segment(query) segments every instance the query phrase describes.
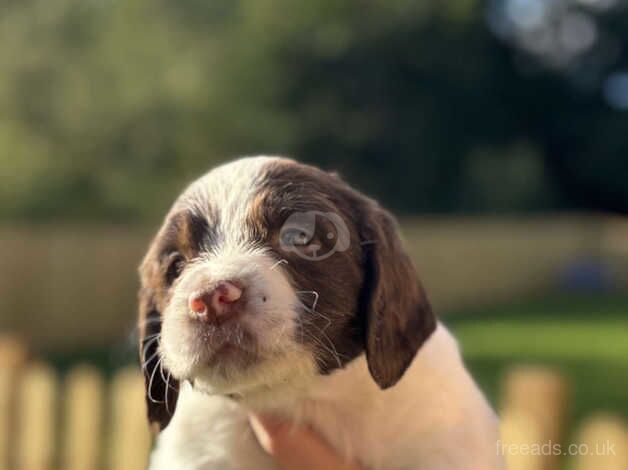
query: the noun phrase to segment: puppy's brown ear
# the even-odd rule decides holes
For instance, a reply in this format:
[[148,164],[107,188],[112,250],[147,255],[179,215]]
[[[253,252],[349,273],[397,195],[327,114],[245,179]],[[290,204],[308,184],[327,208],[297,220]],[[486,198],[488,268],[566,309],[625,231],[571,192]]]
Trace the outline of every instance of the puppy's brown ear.
[[379,207],[376,203],[370,201],[362,225],[362,243],[366,257],[365,270],[365,282],[362,305],[365,316],[365,342],[366,356],[370,373],[377,384],[383,389],[393,386],[402,376],[412,361],[418,350],[436,328],[436,319],[412,262],[403,247],[397,231],[396,221],[388,212]]
[[150,282],[158,273],[148,268],[149,263],[145,262],[140,269],[142,277],[142,287],[139,292],[139,337],[140,361],[145,380],[146,399],[148,419],[153,429],[160,432],[168,425],[174,412],[178,396],[179,384],[162,365],[159,353],[159,347],[161,339],[161,314],[158,308],[154,285]]

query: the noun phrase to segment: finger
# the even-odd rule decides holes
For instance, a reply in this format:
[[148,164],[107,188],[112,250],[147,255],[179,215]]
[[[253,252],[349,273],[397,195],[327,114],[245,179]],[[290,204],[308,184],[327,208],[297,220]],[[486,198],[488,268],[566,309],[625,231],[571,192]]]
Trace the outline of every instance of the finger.
[[343,461],[341,457],[321,438],[307,428],[297,427],[273,417],[252,415],[250,419],[251,426],[260,444],[265,451],[274,457],[284,470],[360,470],[357,465]]

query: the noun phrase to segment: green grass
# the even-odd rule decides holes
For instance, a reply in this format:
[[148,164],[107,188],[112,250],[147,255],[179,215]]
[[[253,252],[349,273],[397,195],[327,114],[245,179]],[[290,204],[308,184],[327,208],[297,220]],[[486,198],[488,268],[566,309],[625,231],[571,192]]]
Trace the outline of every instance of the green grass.
[[628,418],[628,297],[593,296],[589,297],[561,297],[492,308],[485,311],[463,312],[445,316],[444,321],[459,339],[467,365],[493,402],[499,406],[500,382],[503,375],[508,368],[516,364],[540,364],[554,367],[566,377],[571,386],[569,429],[573,428],[583,417],[598,411],[607,411]]

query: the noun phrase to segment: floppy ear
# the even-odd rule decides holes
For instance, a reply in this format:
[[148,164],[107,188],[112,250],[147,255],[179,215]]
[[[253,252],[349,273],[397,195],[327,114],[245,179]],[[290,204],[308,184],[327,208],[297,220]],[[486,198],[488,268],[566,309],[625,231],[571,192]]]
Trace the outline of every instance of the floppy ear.
[[371,201],[362,224],[362,243],[365,254],[365,283],[362,305],[365,316],[365,342],[366,356],[370,373],[377,384],[383,389],[393,386],[402,376],[412,361],[418,350],[436,328],[436,319],[412,262],[403,247],[397,231],[396,222],[393,216]]
[[140,361],[145,380],[146,399],[148,419],[152,427],[159,431],[163,430],[170,422],[177,402],[179,387],[178,381],[171,377],[168,371],[161,367],[159,351],[159,346],[161,339],[161,314],[158,309],[154,289],[145,285],[139,291],[139,334]]

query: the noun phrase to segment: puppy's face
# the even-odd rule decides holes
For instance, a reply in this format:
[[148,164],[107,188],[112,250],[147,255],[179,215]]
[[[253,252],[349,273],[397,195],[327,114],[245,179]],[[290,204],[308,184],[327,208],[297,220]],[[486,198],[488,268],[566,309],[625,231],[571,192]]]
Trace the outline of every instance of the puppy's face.
[[393,385],[403,374],[420,345],[434,329],[436,323],[413,268],[398,239],[392,217],[371,200],[353,190],[334,175],[286,159],[259,157],[239,160],[215,169],[195,182],[175,201],[141,266],[142,287],[140,294],[141,357],[146,379],[150,419],[165,427],[175,407],[179,380],[189,380],[197,389],[244,399],[272,394],[282,387],[301,388],[319,374],[326,374],[365,352],[373,379],[383,388]]

